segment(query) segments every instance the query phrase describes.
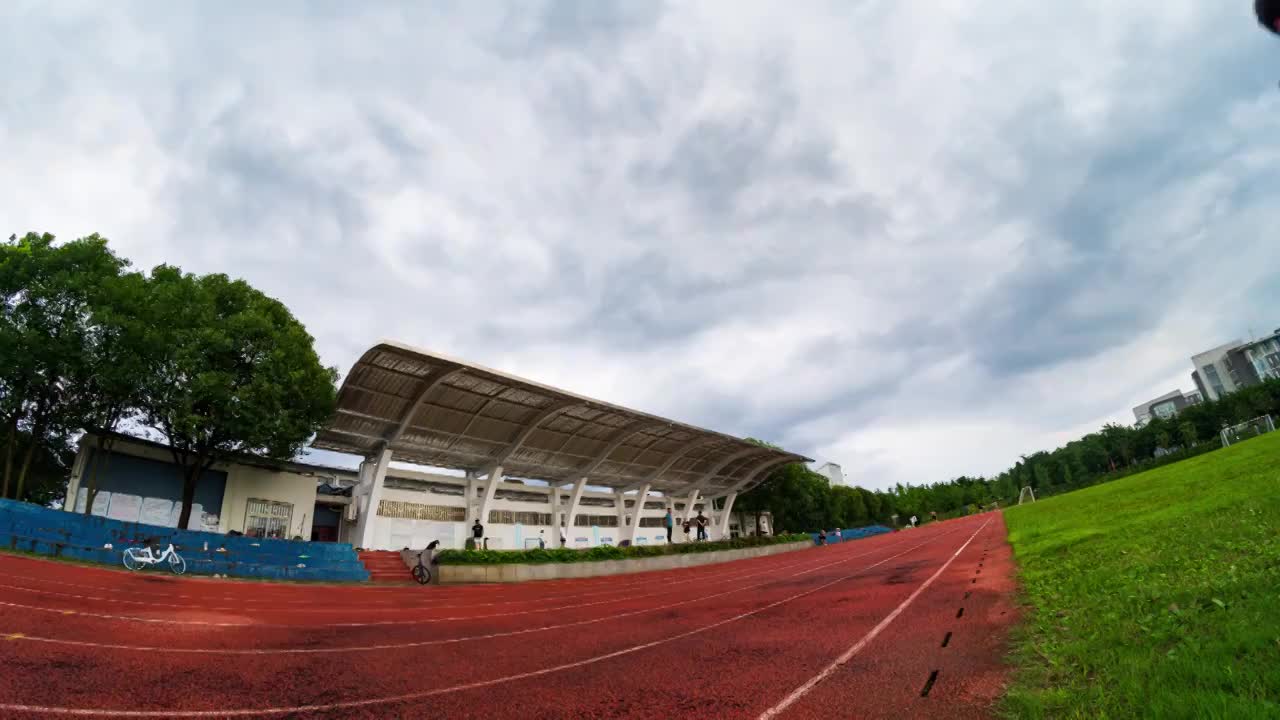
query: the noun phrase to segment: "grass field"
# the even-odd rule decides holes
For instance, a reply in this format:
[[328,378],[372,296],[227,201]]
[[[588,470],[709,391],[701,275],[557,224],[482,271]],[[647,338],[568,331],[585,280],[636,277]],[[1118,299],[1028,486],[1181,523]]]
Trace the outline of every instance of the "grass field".
[[1280,431],[1215,452],[1117,481],[1005,511],[1028,612],[1014,639],[1014,680],[1002,707],[1010,718],[1280,718]]

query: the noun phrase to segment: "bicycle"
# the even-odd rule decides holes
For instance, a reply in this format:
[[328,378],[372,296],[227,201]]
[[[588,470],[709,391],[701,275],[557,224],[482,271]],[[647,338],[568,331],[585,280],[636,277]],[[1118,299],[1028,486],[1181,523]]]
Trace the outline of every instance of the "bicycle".
[[430,556],[439,543],[439,541],[432,541],[424,551],[418,553],[417,557],[418,561],[416,566],[412,568],[412,575],[417,582],[422,585],[426,585],[430,583],[432,579],[431,571],[428,563],[424,563],[423,556],[425,555]]
[[149,544],[142,548],[132,547],[124,549],[122,560],[125,567],[131,571],[135,571],[146,566],[167,562],[172,573],[178,575],[185,573],[186,567],[185,561],[178,553],[172,543],[157,556]]

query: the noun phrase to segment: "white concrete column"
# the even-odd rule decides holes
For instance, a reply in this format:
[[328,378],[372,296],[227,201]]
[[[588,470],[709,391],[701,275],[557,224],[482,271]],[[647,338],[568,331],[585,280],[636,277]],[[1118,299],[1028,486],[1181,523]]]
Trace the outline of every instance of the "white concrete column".
[[74,461],[63,509],[68,512],[76,512],[77,498],[82,476],[86,473],[87,460],[91,451],[89,441],[87,437],[81,441]]
[[737,492],[731,492],[725,499],[725,506],[721,512],[718,534],[718,539],[728,539],[730,520],[733,506],[737,496]]
[[686,502],[686,508],[685,515],[691,524],[690,541],[696,541],[697,533],[696,517],[697,513],[694,506],[698,501],[700,496],[700,490],[694,489]]
[[553,484],[549,486],[549,497],[551,524],[554,533],[552,537],[548,539],[548,547],[560,547],[559,539],[560,535],[560,516],[559,489]]
[[565,538],[567,543],[572,542],[572,536],[576,531],[575,521],[580,507],[581,500],[587,480],[585,476],[575,482],[571,493],[568,513],[566,517]]
[[635,539],[643,512],[645,502],[651,485],[646,482],[639,490],[636,496],[636,503],[635,510],[632,516],[632,522],[626,537],[629,542],[634,544]]
[[617,530],[615,537],[614,545],[618,546],[624,538],[628,537],[628,528],[626,524],[626,517],[625,496],[623,492],[619,490],[614,492],[615,502],[615,508],[617,519]]
[[374,458],[367,458],[360,468],[362,496],[367,497],[367,504],[363,512],[359,514],[356,532],[356,545],[361,548],[372,549],[378,508],[382,497],[383,486],[392,453],[389,449],[384,449]]
[[485,487],[485,494],[480,504],[479,509],[477,514],[480,521],[486,528],[486,538],[491,535],[488,528],[490,523],[489,518],[498,486],[502,480],[503,474],[503,467],[499,465],[493,468],[488,477]]

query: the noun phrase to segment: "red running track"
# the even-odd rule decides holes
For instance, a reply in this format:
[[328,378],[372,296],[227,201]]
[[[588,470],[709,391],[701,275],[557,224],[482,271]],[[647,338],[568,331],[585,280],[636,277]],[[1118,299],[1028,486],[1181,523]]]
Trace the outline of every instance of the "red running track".
[[509,585],[380,587],[260,584],[127,573],[0,555],[0,717],[577,718],[661,717],[760,718],[986,717],[1003,686],[1002,649],[1013,619],[1011,558],[1000,514],[984,514],[909,531],[775,556],[702,567],[619,577]]

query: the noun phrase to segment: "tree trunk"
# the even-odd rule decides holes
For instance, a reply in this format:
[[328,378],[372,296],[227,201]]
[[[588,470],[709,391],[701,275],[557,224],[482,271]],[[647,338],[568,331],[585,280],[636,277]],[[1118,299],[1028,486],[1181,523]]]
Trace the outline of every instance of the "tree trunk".
[[178,522],[178,529],[187,529],[190,519],[194,499],[194,495],[203,465],[203,459],[197,456],[194,463],[184,467],[184,478],[182,498],[182,506]]
[[25,488],[25,482],[36,448],[36,435],[34,432],[30,442],[25,452],[23,460],[17,479],[14,499],[22,502]]
[[98,447],[93,456],[88,485],[86,491],[86,501],[83,514],[92,515],[92,508],[98,493],[97,483],[99,470],[105,471],[110,459],[110,451],[115,441],[98,435]]
[[10,430],[6,450],[6,454],[3,479],[3,487],[0,493],[0,498],[8,498],[12,471],[12,465],[14,450],[17,439],[17,431],[18,417],[15,411],[10,423]]

